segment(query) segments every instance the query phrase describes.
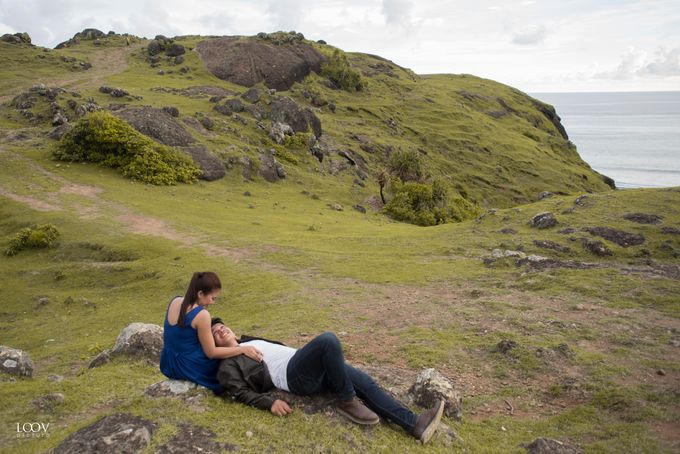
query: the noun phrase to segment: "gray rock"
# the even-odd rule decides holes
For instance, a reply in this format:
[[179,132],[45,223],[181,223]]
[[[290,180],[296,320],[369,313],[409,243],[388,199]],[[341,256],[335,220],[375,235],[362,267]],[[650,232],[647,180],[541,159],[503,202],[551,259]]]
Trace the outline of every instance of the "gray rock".
[[179,56],[185,53],[185,49],[183,45],[175,43],[174,43],[170,45],[169,45],[166,51],[166,55],[169,56],[174,57]]
[[255,87],[252,87],[241,95],[241,98],[250,103],[256,103],[260,100],[261,94],[259,89]]
[[46,411],[52,411],[56,405],[64,402],[65,398],[62,393],[52,393],[37,398],[32,400],[31,403],[36,407],[41,410]]
[[0,370],[13,375],[25,376],[32,377],[34,365],[27,352],[20,349],[13,348],[8,346],[0,345]]
[[529,226],[541,229],[552,227],[557,224],[557,220],[551,212],[544,212],[534,215],[529,222]]
[[261,155],[261,160],[260,173],[267,181],[271,182],[275,182],[282,178],[286,177],[285,170],[281,164],[277,162],[274,156],[273,150],[269,150]]
[[293,135],[294,133],[292,129],[288,124],[282,123],[277,121],[273,123],[269,131],[269,136],[275,143],[280,144],[284,143],[286,135]]
[[500,258],[509,257],[524,258],[527,256],[524,252],[512,250],[493,249],[492,252],[492,258],[496,259]]
[[294,132],[307,132],[311,131],[317,139],[322,136],[321,122],[317,116],[308,108],[302,108],[292,99],[288,97],[279,96],[272,101],[270,111],[270,117],[273,122],[280,122],[290,125]]
[[56,140],[60,140],[67,132],[71,130],[73,126],[69,123],[63,123],[58,126],[51,131],[48,136],[51,139]]
[[440,399],[445,400],[445,414],[456,419],[461,419],[462,411],[462,398],[450,380],[432,368],[427,368],[420,372],[416,378],[415,382],[408,391],[408,396],[412,399],[415,404],[425,408],[430,408]]
[[203,392],[209,391],[209,389],[190,381],[184,380],[175,380],[169,379],[152,384],[145,390],[145,394],[152,397],[171,397],[184,396],[195,390]]
[[156,362],[160,360],[160,353],[163,347],[163,329],[158,325],[138,322],[134,322],[125,327],[121,332],[118,337],[111,352],[112,355],[123,354],[148,358]]
[[92,359],[88,365],[88,368],[93,368],[98,367],[107,363],[111,360],[111,354],[110,349],[106,349],[98,354]]
[[149,107],[130,107],[113,113],[113,114],[126,121],[138,131],[143,134],[148,136],[163,144],[173,146],[186,146],[195,142],[195,140],[170,114],[162,109]]
[[241,112],[243,111],[245,106],[244,105],[240,99],[236,98],[232,98],[225,101],[225,105],[233,112]]
[[117,413],[107,416],[92,424],[78,430],[70,435],[54,449],[53,454],[96,454],[112,452],[130,454],[140,452],[150,444],[152,435],[158,428],[157,424],[135,415],[122,413]]
[[542,200],[542,199],[550,197],[554,195],[552,192],[548,191],[542,191],[538,196],[538,200]]
[[207,428],[186,423],[181,423],[177,434],[169,441],[159,447],[155,454],[173,454],[196,453],[204,453],[208,454],[213,453],[233,452],[238,450],[237,446],[213,440],[217,435],[211,430]]
[[565,444],[557,440],[539,437],[530,444],[524,447],[530,454],[581,454],[584,452],[582,449]]
[[225,176],[226,172],[224,165],[221,160],[202,145],[196,145],[198,146],[182,147],[180,149],[188,154],[196,165],[203,171],[199,178],[208,181],[213,181],[221,178]]

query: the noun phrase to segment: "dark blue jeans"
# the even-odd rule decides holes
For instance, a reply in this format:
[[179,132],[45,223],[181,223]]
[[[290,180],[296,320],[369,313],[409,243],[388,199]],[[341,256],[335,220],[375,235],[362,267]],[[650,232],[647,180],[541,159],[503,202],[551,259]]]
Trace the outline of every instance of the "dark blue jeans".
[[414,427],[417,415],[406,408],[385,391],[366,373],[346,363],[339,340],[333,332],[325,332],[315,338],[297,351],[290,360],[287,367],[287,381],[290,392],[299,395],[307,395],[323,391],[330,391],[335,393],[340,400],[347,400],[356,395],[362,399],[368,407],[384,418],[392,421],[409,431]]

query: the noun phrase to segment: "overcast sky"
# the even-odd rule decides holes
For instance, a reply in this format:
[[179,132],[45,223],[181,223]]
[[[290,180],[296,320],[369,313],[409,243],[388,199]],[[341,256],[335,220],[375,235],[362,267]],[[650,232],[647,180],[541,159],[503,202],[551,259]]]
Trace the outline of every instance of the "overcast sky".
[[0,33],[28,32],[34,44],[52,47],[86,27],[150,37],[160,34],[171,36],[187,34],[220,35],[252,35],[261,31],[296,30],[313,40],[322,39],[345,50],[378,54],[419,73],[467,73],[496,80],[527,92],[578,91],[680,90],[680,0],[564,0],[560,1],[506,0],[445,1],[441,0],[352,0],[348,1],[302,0],[216,0],[198,1],[176,0],[0,0]]

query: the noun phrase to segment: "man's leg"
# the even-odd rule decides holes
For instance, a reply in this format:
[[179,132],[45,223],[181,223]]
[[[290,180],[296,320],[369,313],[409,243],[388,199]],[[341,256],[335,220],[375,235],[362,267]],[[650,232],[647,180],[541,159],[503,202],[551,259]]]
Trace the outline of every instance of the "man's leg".
[[349,364],[345,363],[345,368],[352,382],[354,388],[357,394],[367,405],[379,415],[394,422],[410,432],[411,432],[416,423],[417,415],[407,408],[406,408],[378,385],[370,376],[361,370],[354,367]]
[[352,382],[347,373],[344,366],[344,357],[340,343],[336,335],[328,331],[315,338],[297,351],[290,360],[287,369],[287,380],[290,391],[295,394],[305,395],[315,393],[323,390],[324,379],[330,385],[331,389],[341,401],[346,401],[356,395]]

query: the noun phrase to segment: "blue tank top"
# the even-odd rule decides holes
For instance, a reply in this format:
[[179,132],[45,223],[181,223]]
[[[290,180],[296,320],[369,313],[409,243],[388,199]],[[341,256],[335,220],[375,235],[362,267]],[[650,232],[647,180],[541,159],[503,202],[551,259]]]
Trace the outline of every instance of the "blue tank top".
[[194,318],[203,308],[202,306],[195,307],[186,314],[183,328],[179,324],[171,325],[168,320],[168,316],[170,304],[175,298],[183,295],[177,295],[171,299],[167,309],[164,322],[163,345],[160,358],[160,371],[170,379],[188,380],[211,389],[216,394],[220,394],[225,390],[217,379],[217,372],[221,359],[212,359],[206,356],[199,341],[197,329],[193,328],[191,324]]

